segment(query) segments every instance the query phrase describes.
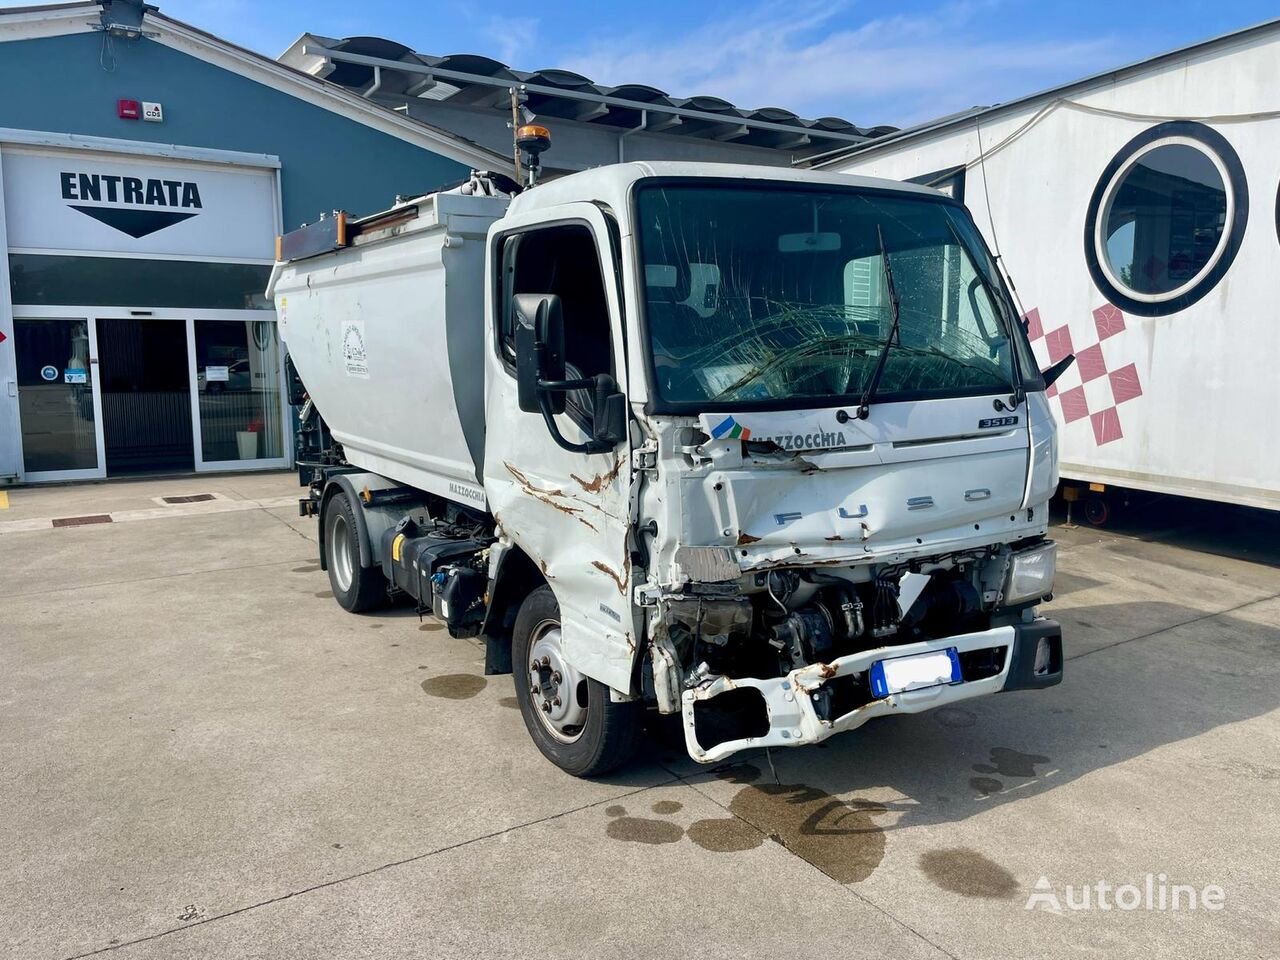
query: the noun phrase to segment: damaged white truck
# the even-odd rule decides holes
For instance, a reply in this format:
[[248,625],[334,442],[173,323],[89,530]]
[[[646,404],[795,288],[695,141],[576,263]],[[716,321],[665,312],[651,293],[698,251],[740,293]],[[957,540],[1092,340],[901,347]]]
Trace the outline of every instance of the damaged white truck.
[[1060,370],[1038,371],[1005,282],[963,206],[932,190],[886,181],[737,166],[628,162],[521,189],[491,174],[357,220],[338,214],[282,237],[272,284],[282,334],[306,395],[298,438],[303,511],[320,519],[322,560],[338,603],[353,613],[401,598],[443,621],[452,635],[484,638],[487,673],[513,672],[516,696],[532,739],[549,759],[574,775],[596,775],[626,762],[639,743],[646,709],[680,715],[689,756],[710,763],[747,748],[809,745],[883,715],[917,712],[1000,691],[1049,687],[1062,679],[1061,628],[1035,611],[1052,590],[1056,547],[1046,536],[1057,473],[1055,426],[1043,391]]

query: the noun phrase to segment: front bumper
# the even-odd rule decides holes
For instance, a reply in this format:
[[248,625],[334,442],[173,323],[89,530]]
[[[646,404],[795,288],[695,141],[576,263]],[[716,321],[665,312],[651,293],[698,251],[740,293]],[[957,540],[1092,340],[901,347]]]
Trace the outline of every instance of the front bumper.
[[[694,761],[714,763],[740,750],[759,747],[797,746],[819,742],[837,733],[855,729],[874,717],[903,713],[918,713],[951,703],[1008,690],[1044,688],[1062,681],[1061,628],[1055,621],[1040,618],[1032,621],[902,646],[883,647],[838,658],[827,664],[813,664],[797,669],[785,677],[764,679],[717,677],[696,688],[682,692],[682,715],[687,749]],[[1001,672],[978,679],[902,692],[863,704],[836,718],[822,719],[813,704],[815,691],[832,679],[865,672],[878,660],[949,649],[962,653],[1004,648]],[[704,750],[697,737],[695,705],[729,691],[755,688],[763,698],[768,720],[767,734],[724,741]],[[1047,641],[1048,659],[1036,673],[1036,653],[1041,640]]]

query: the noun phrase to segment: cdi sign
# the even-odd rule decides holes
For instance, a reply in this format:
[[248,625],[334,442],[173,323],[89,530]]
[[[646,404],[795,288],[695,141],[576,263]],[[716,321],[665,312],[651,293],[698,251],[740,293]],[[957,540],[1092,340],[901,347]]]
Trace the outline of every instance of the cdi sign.
[[219,165],[128,158],[74,151],[23,148],[4,149],[3,186],[9,248],[31,252],[116,253],[260,260],[273,260],[277,202],[275,171]]

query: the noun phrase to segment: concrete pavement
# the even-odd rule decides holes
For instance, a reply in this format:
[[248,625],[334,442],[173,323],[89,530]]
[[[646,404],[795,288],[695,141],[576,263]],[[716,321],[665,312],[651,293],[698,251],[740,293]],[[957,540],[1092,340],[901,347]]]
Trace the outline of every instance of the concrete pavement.
[[[1150,510],[1113,533],[1060,529],[1059,596],[1049,608],[1067,635],[1067,680],[1052,691],[1003,695],[920,716],[887,719],[813,749],[746,754],[713,771],[688,761],[675,734],[659,723],[642,760],[624,773],[595,783],[567,778],[539,756],[513,707],[511,678],[482,676],[483,651],[400,608],[356,618],[339,610],[315,561],[314,522],[296,517],[293,477],[278,473],[12,490],[0,519],[0,956],[59,959],[104,952],[122,957],[741,957],[785,952],[850,957],[1268,957],[1280,954],[1274,852],[1280,848],[1280,589],[1274,518],[1234,510]],[[1143,884],[1148,873],[1156,884],[1220,885],[1222,910],[1067,909],[1066,886]],[[1064,910],[1024,909],[1042,876]],[[43,520],[105,514],[129,519],[57,529]],[[216,499],[162,507],[155,499],[206,493]]]

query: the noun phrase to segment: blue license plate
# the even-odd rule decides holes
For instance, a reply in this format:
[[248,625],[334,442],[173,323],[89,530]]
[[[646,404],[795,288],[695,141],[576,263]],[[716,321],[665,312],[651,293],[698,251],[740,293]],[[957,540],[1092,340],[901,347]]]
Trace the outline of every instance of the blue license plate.
[[948,649],[877,661],[872,666],[870,672],[870,685],[873,696],[878,699],[897,693],[963,682],[957,650],[953,647]]

